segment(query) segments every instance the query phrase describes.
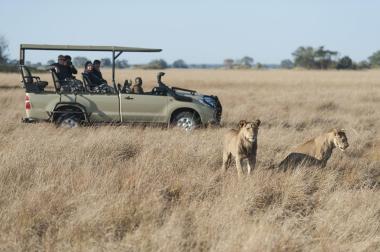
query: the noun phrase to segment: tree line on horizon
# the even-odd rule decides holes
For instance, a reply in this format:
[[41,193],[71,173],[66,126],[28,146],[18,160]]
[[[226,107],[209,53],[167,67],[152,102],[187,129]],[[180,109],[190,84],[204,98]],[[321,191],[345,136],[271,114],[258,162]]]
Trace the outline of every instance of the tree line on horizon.
[[254,62],[253,58],[245,56],[241,59],[235,60],[229,58],[224,60],[223,64],[226,69],[241,69],[254,68],[258,69],[265,68],[276,68],[291,69],[296,68],[325,70],[329,69],[348,70],[367,69],[380,67],[380,50],[374,53],[365,60],[359,62],[355,62],[348,56],[341,57],[338,51],[329,50],[322,46],[315,48],[308,46],[300,46],[292,53],[293,59],[283,59],[279,65],[266,65],[259,63],[253,64]]
[[[254,59],[249,56],[245,56],[240,59],[235,60],[230,58],[225,59],[222,64],[188,64],[182,59],[175,60],[172,64],[167,63],[164,59],[155,59],[146,64],[140,64],[130,65],[128,61],[124,59],[114,61],[116,66],[121,69],[130,67],[144,69],[189,68],[214,68],[237,69],[251,69],[276,68],[291,69],[295,68],[314,69],[318,69],[322,70],[333,69],[355,70],[375,68],[380,67],[380,50],[375,52],[365,60],[359,62],[355,62],[348,56],[340,57],[339,52],[327,49],[323,46],[315,48],[308,46],[300,46],[292,53],[293,59],[284,59],[278,64],[267,65],[259,63],[254,63]],[[10,59],[7,54],[8,44],[4,37],[0,35],[0,71],[17,71],[18,60]],[[55,60],[49,60],[45,64],[39,63],[32,63],[26,60],[25,64],[37,69],[41,69],[56,62]],[[73,58],[73,64],[78,68],[83,67],[88,58],[79,56]],[[111,58],[101,58],[102,67],[111,67],[112,63]]]

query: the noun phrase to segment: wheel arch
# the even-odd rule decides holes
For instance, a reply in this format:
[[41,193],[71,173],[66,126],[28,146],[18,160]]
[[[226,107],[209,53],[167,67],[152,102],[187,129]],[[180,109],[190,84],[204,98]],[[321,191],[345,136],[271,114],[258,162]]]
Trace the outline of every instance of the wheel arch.
[[69,112],[78,114],[80,115],[82,120],[88,122],[88,115],[86,109],[83,105],[75,103],[58,103],[52,112],[51,119],[52,121],[56,121],[61,114]]
[[200,121],[200,123],[202,123],[202,119],[199,112],[193,108],[187,107],[180,107],[182,108],[178,108],[171,112],[169,123],[173,123],[172,122],[176,115],[177,115],[182,112],[190,112],[195,113],[195,114]]

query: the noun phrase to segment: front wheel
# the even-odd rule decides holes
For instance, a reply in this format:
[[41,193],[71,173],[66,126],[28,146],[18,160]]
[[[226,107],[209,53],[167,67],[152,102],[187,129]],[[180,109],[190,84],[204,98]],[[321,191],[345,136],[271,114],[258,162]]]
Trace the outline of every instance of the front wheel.
[[80,119],[78,115],[74,114],[61,114],[63,115],[59,116],[56,122],[57,126],[63,128],[76,128],[80,126],[81,119]]
[[187,111],[185,111],[177,114],[172,121],[172,126],[180,128],[186,131],[191,131],[200,126],[200,119],[195,113]]

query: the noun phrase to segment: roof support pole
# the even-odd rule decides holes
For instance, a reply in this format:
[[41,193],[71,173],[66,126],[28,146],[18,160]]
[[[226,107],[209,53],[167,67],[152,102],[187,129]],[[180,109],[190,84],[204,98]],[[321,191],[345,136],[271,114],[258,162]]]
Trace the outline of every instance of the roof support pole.
[[116,87],[115,78],[115,52],[113,49],[112,54],[112,80],[114,87]]
[[20,59],[19,63],[20,65],[24,65],[25,57],[25,49],[21,48],[21,45],[20,48]]
[[117,55],[115,56],[115,60],[116,59],[121,55],[123,51],[119,51]]

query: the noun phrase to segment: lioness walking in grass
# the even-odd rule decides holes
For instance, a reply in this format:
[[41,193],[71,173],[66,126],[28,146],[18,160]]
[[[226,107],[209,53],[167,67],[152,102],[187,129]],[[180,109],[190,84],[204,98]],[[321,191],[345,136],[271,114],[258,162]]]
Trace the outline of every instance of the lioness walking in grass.
[[233,129],[229,130],[225,135],[224,141],[223,160],[222,170],[226,171],[231,162],[232,156],[234,156],[236,161],[236,166],[239,178],[243,174],[242,166],[244,160],[247,160],[247,173],[250,174],[255,167],[256,162],[257,144],[258,131],[261,121],[257,120],[253,122],[248,122],[242,119],[239,123],[239,130]]

